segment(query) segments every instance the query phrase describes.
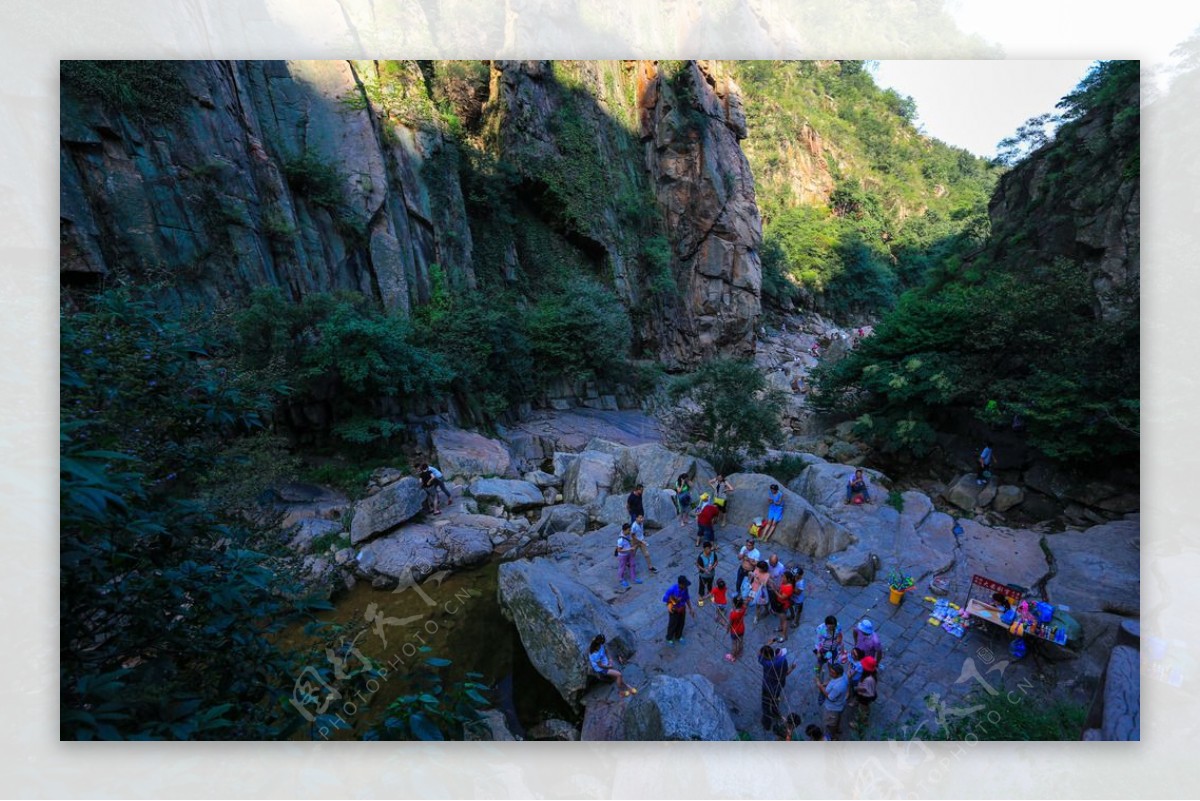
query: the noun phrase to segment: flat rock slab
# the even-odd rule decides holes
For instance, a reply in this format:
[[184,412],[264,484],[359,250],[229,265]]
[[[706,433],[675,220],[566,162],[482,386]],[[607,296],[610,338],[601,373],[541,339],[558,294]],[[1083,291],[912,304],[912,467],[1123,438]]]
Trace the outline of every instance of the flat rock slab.
[[663,435],[661,424],[638,410],[604,410],[583,408],[566,411],[540,413],[511,428],[510,432],[522,432],[546,438],[556,443],[554,450],[576,452],[583,450],[589,441],[598,437],[628,446],[657,442],[662,443]]
[[355,545],[392,530],[410,520],[421,512],[426,492],[421,488],[419,480],[411,476],[403,478],[361,501],[356,505],[351,527],[351,543]]
[[678,741],[682,740],[725,741],[737,739],[737,729],[726,706],[711,681],[698,673],[679,677],[659,674],[640,688],[637,695],[624,699],[623,703],[607,703],[589,704],[584,719],[582,739],[589,740]]
[[1074,612],[1109,612],[1132,616],[1140,615],[1140,524],[1135,520],[1122,520],[1092,527],[1084,531],[1070,531],[1047,536],[1047,544],[1055,559],[1058,574],[1047,584],[1052,602],[1068,604]]
[[1049,565],[1040,544],[1041,534],[1026,530],[988,527],[964,518],[958,520],[964,531],[960,538],[961,549],[968,582],[971,575],[979,574],[1003,584],[1016,584],[1031,590],[1049,571]]
[[490,558],[493,546],[487,529],[469,527],[452,524],[438,526],[421,523],[407,526],[364,545],[356,555],[356,571],[380,588],[419,582],[441,569],[452,569],[479,564]]
[[477,477],[507,477],[515,475],[510,454],[504,443],[470,431],[448,428],[438,428],[433,431],[431,436],[440,469],[448,477],[469,479]]
[[472,497],[481,503],[491,505],[499,505],[511,512],[521,512],[545,506],[545,496],[539,487],[529,481],[491,478],[477,478],[471,481],[468,491]]

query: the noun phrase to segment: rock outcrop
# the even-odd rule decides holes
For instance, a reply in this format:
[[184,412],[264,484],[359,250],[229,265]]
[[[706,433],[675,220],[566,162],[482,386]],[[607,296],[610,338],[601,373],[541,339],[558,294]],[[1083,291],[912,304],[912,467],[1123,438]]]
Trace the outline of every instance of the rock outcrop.
[[376,536],[392,530],[419,514],[425,499],[425,494],[418,479],[410,476],[399,480],[361,501],[356,505],[351,526],[351,544],[358,544]]
[[493,546],[488,529],[452,524],[437,526],[426,524],[415,524],[367,543],[357,554],[355,568],[359,575],[369,580],[378,588],[388,588],[421,581],[442,569],[452,569],[480,564],[491,557]]
[[499,569],[499,602],[516,626],[526,651],[534,667],[559,690],[565,700],[574,705],[586,689],[588,680],[588,648],[595,635],[603,633],[608,641],[608,652],[615,658],[633,654],[636,640],[634,633],[616,617],[610,606],[554,563],[542,558],[529,561],[506,562]]
[[737,731],[726,704],[718,695],[711,681],[697,673],[679,677],[660,674],[639,690],[639,694],[623,702],[605,701],[587,704],[581,740],[677,741],[683,740],[720,741],[737,739]]
[[448,428],[438,428],[431,434],[440,471],[449,478],[504,477],[515,475],[510,454],[503,443],[470,431]]
[[546,501],[541,489],[528,481],[520,480],[477,478],[471,481],[468,491],[481,504],[498,505],[507,511],[515,513],[523,512],[544,506]]
[[769,487],[772,483],[780,484],[784,497],[784,515],[772,540],[815,558],[822,558],[848,547],[855,540],[851,532],[816,509],[806,500],[783,486],[780,482],[768,475],[752,473],[740,473],[726,477],[736,490],[728,496],[726,515],[728,522],[745,530],[755,518],[765,518],[767,512]]

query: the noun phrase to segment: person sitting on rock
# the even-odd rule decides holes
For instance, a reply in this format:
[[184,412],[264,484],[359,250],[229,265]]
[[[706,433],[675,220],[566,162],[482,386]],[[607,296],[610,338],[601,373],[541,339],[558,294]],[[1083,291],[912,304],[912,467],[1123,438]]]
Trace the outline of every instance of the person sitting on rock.
[[851,504],[855,495],[861,495],[865,503],[870,503],[870,498],[869,489],[864,474],[863,470],[860,468],[855,470],[853,476],[848,482],[846,488],[846,495],[845,504]]
[[602,634],[598,634],[589,645],[589,661],[592,672],[602,680],[615,681],[618,691],[623,698],[637,693],[636,689],[625,683],[622,673],[612,664],[605,650],[606,637]]
[[768,493],[769,502],[766,519],[759,537],[764,542],[768,542],[776,530],[779,523],[782,519],[784,511],[784,496],[778,484],[771,484]]

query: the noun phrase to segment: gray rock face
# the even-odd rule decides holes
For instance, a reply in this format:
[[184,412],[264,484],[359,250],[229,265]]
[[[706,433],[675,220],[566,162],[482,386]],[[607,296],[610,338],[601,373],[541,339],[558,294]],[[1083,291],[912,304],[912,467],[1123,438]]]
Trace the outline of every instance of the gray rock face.
[[601,501],[607,496],[613,485],[616,473],[616,459],[610,454],[598,451],[585,451],[568,465],[564,474],[563,496],[565,502],[584,506]]
[[621,703],[588,704],[581,738],[585,740],[631,740],[638,741],[687,740],[720,741],[737,739],[737,731],[726,704],[717,694],[712,682],[697,673],[683,676],[657,675],[641,688],[638,694]]
[[538,522],[530,533],[540,538],[547,538],[555,534],[563,533],[570,534],[583,534],[586,530],[589,518],[587,510],[578,506],[566,504],[544,507]]
[[[845,465],[822,462],[813,462],[788,484],[788,488],[801,496],[813,506],[833,509],[844,504],[846,486],[857,468]],[[867,468],[863,468],[873,503],[880,504],[887,500],[888,488],[891,484],[890,480],[879,471]]]
[[537,724],[528,730],[528,739],[538,741],[578,741],[581,737],[578,729],[567,721],[556,719],[548,719]]
[[459,477],[467,479],[493,476],[506,477],[514,474],[510,454],[503,443],[469,431],[447,428],[438,428],[433,431],[432,439],[440,469],[449,478]]
[[539,488],[562,487],[562,477],[539,470],[528,472],[523,476],[524,480],[533,484]]
[[[855,540],[851,532],[814,508],[808,501],[781,485],[784,498],[784,515],[772,539],[815,558],[822,558],[848,547]],[[770,483],[780,483],[766,474],[740,473],[727,477],[736,490],[729,497],[726,511],[728,522],[745,530],[755,518],[765,518],[769,504],[768,495]]]
[[560,452],[555,452],[552,458],[554,474],[559,477],[565,476],[567,469],[578,457],[578,453]]
[[[646,528],[660,529],[672,523],[678,515],[673,501],[674,494],[668,490],[658,489],[646,489],[643,493],[643,504]],[[626,503],[628,494],[609,495],[598,511],[598,519],[605,524],[630,522]]]
[[992,508],[999,512],[1004,512],[1019,505],[1024,501],[1025,495],[1024,490],[1019,487],[1011,485],[1001,485],[996,490],[995,496],[992,502]]
[[960,538],[967,575],[980,574],[1005,584],[1012,583],[1032,589],[1049,571],[1049,566],[1040,545],[1041,535],[1032,531],[999,527],[988,527],[967,519],[958,519],[964,531]]
[[1103,691],[1103,724],[1101,728],[1102,739],[1109,741],[1140,741],[1140,651],[1132,647],[1120,645],[1113,649],[1108,665]]
[[411,477],[406,477],[386,487],[379,492],[360,501],[355,507],[354,516],[351,527],[351,543],[356,545],[369,539],[394,529],[414,517],[421,511],[425,496],[418,479]]
[[288,545],[299,553],[306,553],[312,548],[314,540],[324,535],[344,531],[344,526],[341,522],[316,518],[309,518],[300,521],[297,525],[295,532]]
[[476,478],[469,484],[469,493],[479,502],[485,504],[497,504],[512,512],[522,512],[545,505],[545,499],[541,490],[534,484],[521,480],[493,479]]
[[1082,532],[1070,531],[1047,536],[1047,543],[1056,560],[1057,574],[1047,585],[1052,602],[1068,604],[1074,612],[1108,612],[1132,616],[1140,615],[1140,524],[1136,521],[1123,520],[1092,527]]
[[383,588],[420,581],[441,569],[451,569],[479,564],[491,557],[493,547],[487,530],[451,524],[436,526],[425,524],[414,524],[368,543],[358,552],[356,567],[358,573],[371,581],[376,587]]
[[961,476],[946,490],[945,497],[948,502],[967,512],[973,511],[976,507],[981,505],[980,500],[980,494],[984,487],[978,484],[974,473],[969,473]]
[[539,673],[552,683],[569,703],[575,704],[586,688],[588,675],[587,648],[595,636],[601,632],[608,638],[608,652],[615,657],[632,655],[636,639],[634,633],[617,618],[608,604],[553,563],[545,559],[502,563],[499,573],[499,601],[505,612],[513,621],[530,660]]

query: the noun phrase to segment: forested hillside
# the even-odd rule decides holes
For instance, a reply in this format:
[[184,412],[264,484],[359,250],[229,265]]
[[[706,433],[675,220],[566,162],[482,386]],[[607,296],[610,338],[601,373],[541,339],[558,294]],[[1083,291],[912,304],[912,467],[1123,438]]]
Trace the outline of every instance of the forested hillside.
[[902,290],[922,283],[929,269],[947,253],[950,238],[966,229],[987,230],[986,206],[999,171],[986,160],[920,133],[913,123],[917,111],[912,99],[876,86],[864,61],[794,62],[756,61],[737,64],[736,76],[744,92],[749,133],[744,148],[753,168],[764,233],[764,298],[788,307],[794,302],[837,315],[854,314],[872,316],[892,307]]
[[910,292],[851,357],[825,370],[819,402],[824,409],[860,416],[861,428],[895,448],[924,452],[933,444],[935,431],[957,415],[1028,432],[1030,444],[1051,458],[1106,470],[1111,457],[1137,454],[1139,395],[1139,78],[1137,62],[1099,63],[1080,86],[1059,105],[1066,121],[1053,139],[1003,176],[989,206],[990,234],[963,231],[921,287]]

